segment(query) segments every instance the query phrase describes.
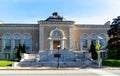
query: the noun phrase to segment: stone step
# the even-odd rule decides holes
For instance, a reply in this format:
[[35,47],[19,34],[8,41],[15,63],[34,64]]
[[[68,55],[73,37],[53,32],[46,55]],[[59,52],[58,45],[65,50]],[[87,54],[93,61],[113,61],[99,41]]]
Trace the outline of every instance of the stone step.
[[[40,66],[38,67],[43,66],[56,67],[58,64],[58,62],[54,61],[50,62],[41,62],[27,61],[23,61],[25,62],[21,62],[17,65],[19,66],[26,67],[35,67]],[[71,62],[59,62],[59,64],[61,67],[73,67],[86,66],[97,66],[97,64],[96,63],[88,62],[90,63],[82,62],[75,62],[69,61]]]

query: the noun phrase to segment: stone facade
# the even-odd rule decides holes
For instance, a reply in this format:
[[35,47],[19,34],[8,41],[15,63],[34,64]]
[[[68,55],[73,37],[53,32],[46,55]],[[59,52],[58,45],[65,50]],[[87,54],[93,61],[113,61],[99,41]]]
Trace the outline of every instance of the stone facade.
[[90,47],[91,41],[94,41],[95,45],[96,44],[98,39],[97,36],[100,36],[104,39],[100,40],[102,47],[103,48],[106,46],[108,38],[107,33],[108,28],[109,30],[109,26],[105,25],[99,25],[75,24],[75,22],[74,21],[64,20],[66,19],[58,15],[59,14],[55,12],[52,16],[51,16],[45,20],[42,20],[38,21],[38,24],[7,24],[1,23],[0,26],[0,59],[15,59],[16,55],[17,47],[18,49],[18,44],[24,44],[28,47],[26,48],[28,53],[37,53],[41,51],[48,50],[54,50],[58,49],[58,44],[60,47],[59,49],[65,49],[77,51],[88,51],[89,47]]

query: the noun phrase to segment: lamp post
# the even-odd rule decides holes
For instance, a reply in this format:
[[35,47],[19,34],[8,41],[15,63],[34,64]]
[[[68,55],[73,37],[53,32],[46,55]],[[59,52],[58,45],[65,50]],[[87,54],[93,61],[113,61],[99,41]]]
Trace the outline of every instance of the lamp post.
[[59,61],[60,53],[59,55],[60,44],[57,45],[58,50],[58,54],[57,55],[58,59],[57,63],[58,61],[57,68],[61,67],[59,65]]
[[101,67],[102,63],[102,60],[100,56],[101,51],[100,50],[101,45],[100,44],[100,39],[104,39],[102,37],[98,36],[97,35],[97,40],[98,38],[96,48],[98,52],[98,67]]

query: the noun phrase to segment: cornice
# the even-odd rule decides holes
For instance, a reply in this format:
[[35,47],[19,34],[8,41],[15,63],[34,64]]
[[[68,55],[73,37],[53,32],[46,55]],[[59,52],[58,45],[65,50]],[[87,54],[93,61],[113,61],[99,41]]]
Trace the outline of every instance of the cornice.
[[35,27],[39,25],[37,24],[0,24],[0,27],[4,26],[2,27],[12,26],[10,27],[14,26],[15,28],[15,26],[17,27],[20,26],[18,27],[22,26],[20,27],[26,26],[30,27],[28,26],[35,26]]
[[22,29],[20,30],[25,29],[30,30],[39,29],[39,27],[0,27],[1,31],[3,29],[7,30],[8,29],[15,30]]
[[76,22],[72,21],[38,21],[39,24],[74,24]]
[[18,29],[39,29],[39,25],[37,24],[0,24],[0,29],[13,29],[11,30]]
[[111,28],[76,28],[73,30],[100,30],[98,31],[102,30],[106,30],[106,31],[110,29]]

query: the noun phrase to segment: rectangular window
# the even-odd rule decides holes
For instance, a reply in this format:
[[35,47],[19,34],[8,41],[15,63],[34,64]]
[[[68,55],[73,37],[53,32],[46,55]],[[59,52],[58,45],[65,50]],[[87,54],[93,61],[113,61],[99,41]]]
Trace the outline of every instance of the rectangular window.
[[10,59],[10,53],[4,53],[4,58],[6,59]]

